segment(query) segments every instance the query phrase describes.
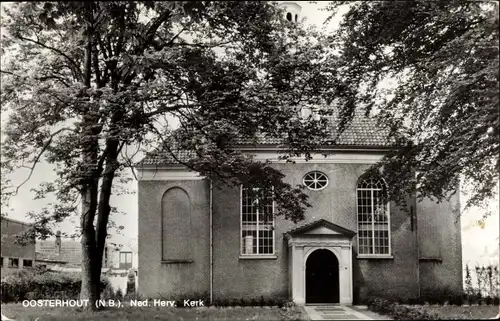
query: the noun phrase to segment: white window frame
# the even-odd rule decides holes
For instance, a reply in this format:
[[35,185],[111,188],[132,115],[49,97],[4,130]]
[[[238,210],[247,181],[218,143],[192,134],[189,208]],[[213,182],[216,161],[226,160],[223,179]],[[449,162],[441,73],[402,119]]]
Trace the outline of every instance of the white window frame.
[[[272,253],[243,253],[243,245],[244,247],[243,240],[243,189],[244,189],[243,185],[240,185],[240,195],[239,193],[240,199],[240,247],[239,251],[240,253],[240,258],[276,258],[275,250],[276,250],[275,224],[275,220],[274,216],[275,210],[275,202],[273,198],[272,205],[272,249]],[[258,221],[259,214],[259,210],[257,207],[256,211],[257,223],[256,227],[257,235],[256,241],[257,243],[256,248],[258,252],[259,249],[259,219]]]
[[[127,264],[131,264],[132,262],[132,252],[121,252],[120,255],[120,263]],[[125,259],[123,260],[122,261],[122,256]],[[130,261],[126,259],[129,258],[130,258]]]
[[[392,254],[391,233],[391,228],[390,201],[388,200],[386,204],[387,221],[388,241],[388,253],[384,253],[378,254],[375,253],[375,241],[374,212],[373,191],[376,189],[372,188],[359,188],[360,183],[367,178],[361,178],[357,181],[355,191],[356,205],[355,209],[357,226],[357,244],[358,258],[393,258]],[[372,236],[372,247],[371,249],[372,253],[364,253],[360,254],[359,227],[359,200],[358,191],[371,191],[371,199],[372,209],[371,213],[372,217],[371,220],[372,224],[371,228]],[[387,190],[387,185],[384,179],[380,177],[372,177],[380,180]]]
[[[311,190],[312,191],[319,191],[325,189],[329,184],[329,177],[324,173],[320,171],[318,171],[314,170],[316,171],[311,171],[307,173],[303,176],[302,181],[303,185],[307,187],[307,189]],[[317,174],[323,175],[326,180],[326,181],[325,185],[319,188],[314,188],[306,184],[308,183],[304,182],[306,181],[306,176],[310,175],[314,174],[315,174],[315,180],[317,180]]]

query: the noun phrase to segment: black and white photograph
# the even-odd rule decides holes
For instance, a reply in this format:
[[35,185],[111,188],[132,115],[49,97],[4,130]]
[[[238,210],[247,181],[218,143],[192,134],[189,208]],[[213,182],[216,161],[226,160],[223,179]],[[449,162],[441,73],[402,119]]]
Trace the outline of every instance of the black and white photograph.
[[17,1],[0,3],[0,55],[1,321],[117,320],[237,320],[415,320],[500,319],[500,222],[499,189],[500,165],[499,6],[498,1],[353,1]]

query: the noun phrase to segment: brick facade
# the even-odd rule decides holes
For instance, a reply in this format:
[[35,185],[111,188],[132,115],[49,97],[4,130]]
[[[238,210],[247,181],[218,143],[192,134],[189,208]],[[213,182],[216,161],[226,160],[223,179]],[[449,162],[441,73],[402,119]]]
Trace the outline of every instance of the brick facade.
[[[265,297],[288,298],[291,292],[289,288],[290,262],[284,233],[308,222],[323,219],[350,230],[357,232],[356,199],[356,184],[359,178],[370,165],[357,162],[317,163],[275,164],[286,176],[285,180],[293,186],[302,183],[303,176],[310,171],[318,170],[329,176],[329,184],[325,189],[318,191],[306,190],[313,207],[308,210],[305,220],[297,224],[278,218],[275,223],[275,258],[253,259],[240,257],[240,188],[232,188],[213,182],[213,299],[247,299]],[[208,180],[139,180],[139,292],[148,297],[176,297],[204,293],[210,291],[210,231],[209,227],[210,187]],[[460,222],[455,220],[459,204],[456,197],[450,201],[437,204],[429,200],[417,203],[413,198],[408,200],[409,208],[402,209],[390,203],[391,258],[378,259],[357,257],[357,239],[355,235],[352,240],[353,297],[355,303],[370,295],[401,297],[414,297],[423,289],[433,286],[460,289],[462,284],[461,262]],[[174,187],[182,188],[189,196],[191,207],[191,234],[192,260],[177,262],[162,262],[161,232],[162,200],[164,193]],[[423,256],[431,246],[439,249],[432,258]]]
[[[138,226],[139,232],[139,292],[147,297],[160,297],[171,298],[183,295],[208,293],[209,289],[210,252],[209,245],[209,183],[205,180],[177,181],[139,181],[139,222]],[[162,199],[165,193],[173,187],[180,187],[188,193],[191,206],[191,259],[183,262],[162,262]],[[179,243],[179,247],[186,246]]]
[[[16,237],[29,228],[29,224],[15,220],[3,217],[1,217],[1,252],[2,268],[23,268],[27,265],[35,266],[35,244],[20,245],[16,243]],[[17,262],[17,266],[12,266],[11,262]]]

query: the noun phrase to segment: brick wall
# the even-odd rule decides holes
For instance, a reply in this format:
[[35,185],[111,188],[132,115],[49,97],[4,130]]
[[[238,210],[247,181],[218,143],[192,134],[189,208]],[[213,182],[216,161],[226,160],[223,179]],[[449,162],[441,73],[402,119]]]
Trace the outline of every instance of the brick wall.
[[[185,180],[181,181],[139,181],[139,222],[138,226],[139,236],[138,242],[139,252],[139,292],[147,297],[179,298],[179,296],[201,293],[208,293],[209,289],[209,186],[207,180]],[[175,187],[182,188],[189,195],[191,219],[190,234],[191,239],[189,243],[192,262],[186,262],[186,258],[182,257],[183,262],[162,262],[162,198],[167,191]],[[176,244],[181,248],[187,244]]]
[[421,288],[422,291],[446,289],[454,291],[458,291],[462,290],[462,255],[461,238],[460,209],[459,196],[457,192],[451,199],[438,203],[429,199],[425,199],[417,204],[417,215],[419,231],[420,272]]
[[[149,297],[159,296],[175,298],[180,295],[209,292],[209,183],[205,180],[181,180],[177,181],[139,181],[139,292]],[[357,238],[353,237],[353,259],[354,301],[358,302],[369,295],[377,295],[397,297],[413,297],[419,294],[419,272],[421,281],[420,288],[435,284],[461,287],[461,255],[459,222],[454,224],[451,211],[456,209],[458,200],[438,206],[429,201],[416,204],[414,199],[408,199],[409,208],[402,209],[390,204],[391,222],[391,246],[393,258],[381,259],[357,259]],[[240,258],[240,190],[214,182],[213,195],[213,291],[215,299],[229,299],[271,297],[289,297],[288,280],[289,270],[287,244],[283,237],[284,233],[297,226],[291,222],[278,218],[275,225],[275,259],[252,259]],[[318,191],[305,190],[313,207],[308,210],[305,220],[297,224],[300,225],[323,218],[348,229],[357,231],[356,203],[356,184],[359,178],[369,166],[368,164],[330,164],[299,163],[295,164],[275,164],[286,176],[286,181],[293,186],[302,183],[303,176],[309,171],[318,170],[328,175],[330,182],[325,189]],[[161,234],[162,198],[166,191],[174,187],[179,187],[186,191],[191,203],[191,231],[192,263],[161,263],[162,257]],[[418,262],[417,235],[419,238],[421,252],[436,241],[426,242],[426,233],[417,233],[417,226],[426,226],[423,222],[432,218],[437,211],[443,214],[438,224],[442,226],[434,236],[439,239],[443,261],[440,265]]]
[[[274,296],[288,296],[288,269],[287,246],[282,234],[297,226],[291,222],[279,219],[276,223],[276,259],[261,260],[239,259],[240,234],[239,207],[239,189],[225,188],[214,190],[214,298],[220,298]],[[357,259],[357,240],[354,236],[353,255],[354,298],[358,300],[370,294],[382,294],[400,296],[415,296],[418,292],[418,277],[416,239],[416,231],[412,229],[410,214],[392,204],[391,209],[391,227],[393,259]],[[357,232],[356,202],[356,184],[359,178],[370,165],[361,164],[274,164],[286,175],[286,179],[292,186],[302,183],[303,175],[312,170],[319,170],[328,175],[330,181],[325,189],[318,191],[305,190],[313,207],[308,210],[305,220],[297,224],[301,225],[322,218]]]
[[1,257],[3,257],[3,266],[6,267],[8,266],[8,258],[15,258],[19,259],[19,267],[21,268],[23,265],[22,259],[33,260],[32,264],[34,265],[35,251],[35,244],[20,245],[15,242],[16,238],[16,235],[20,235],[24,231],[29,228],[28,224],[1,217],[1,245],[0,249],[1,253]]

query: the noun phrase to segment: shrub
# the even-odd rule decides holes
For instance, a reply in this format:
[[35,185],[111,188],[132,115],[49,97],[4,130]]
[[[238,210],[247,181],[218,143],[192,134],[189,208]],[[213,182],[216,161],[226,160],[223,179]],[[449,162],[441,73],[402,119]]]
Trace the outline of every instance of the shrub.
[[477,266],[475,267],[477,286],[477,290],[483,298],[489,296],[493,298],[494,297],[499,295],[500,289],[500,278],[498,269],[498,265],[490,265],[486,266]]
[[280,309],[286,307],[289,301],[285,299],[278,299],[277,301],[277,305]]
[[425,300],[421,297],[417,297],[415,298],[411,298],[408,300],[408,304],[413,305],[423,305],[425,304]]
[[115,292],[111,284],[109,282],[105,287],[102,293],[101,294],[101,299],[108,300],[116,299],[115,298]]
[[135,293],[135,274],[133,271],[129,271],[129,273],[127,279],[126,295],[129,296],[134,293]]
[[479,304],[480,298],[481,298],[479,294],[475,293],[468,295],[466,300],[469,305]]
[[[227,306],[228,301],[226,299],[226,301],[225,305],[221,305],[221,301],[219,300],[215,300],[212,302],[210,302],[210,296],[208,292],[192,292],[192,293],[180,295],[176,298],[175,302],[177,307],[184,307],[184,300],[197,300],[199,299],[203,301],[205,306],[211,306],[209,305],[220,306]],[[163,300],[168,299],[159,295],[159,296],[155,297]],[[141,296],[136,294],[136,297]]]
[[428,311],[425,306],[406,306],[387,300],[379,298],[373,298],[368,301],[369,305],[368,306],[370,310],[384,314],[390,316],[396,320],[439,320],[440,318],[438,314],[434,312]]
[[[74,273],[61,273],[53,272],[34,268],[36,269],[25,269],[6,273],[2,275],[1,284],[1,302],[17,302],[28,299],[78,299],[80,294],[81,284],[81,278],[80,274]],[[101,280],[101,291],[103,291],[109,283],[105,278]]]
[[449,302],[451,305],[462,306],[464,303],[466,296],[465,294],[456,294],[451,297]]
[[449,304],[462,305],[466,295],[462,292],[450,289],[445,287],[446,288],[439,288],[423,289],[421,293],[420,301],[426,302],[430,304],[436,304],[443,305],[448,303]]
[[[277,306],[281,308],[291,304],[288,299],[271,297],[266,297],[262,296],[258,298],[245,299],[243,298],[238,299],[232,298],[233,299],[227,298],[219,298],[213,302],[213,305],[219,307],[226,307],[243,306],[241,307],[249,306],[258,307],[258,306],[262,307],[267,306]],[[182,300],[178,300],[177,303],[178,306],[182,306]],[[197,298],[200,296],[190,296],[190,298]],[[207,300],[204,302],[209,302],[208,297]]]
[[115,298],[118,300],[122,300],[123,298],[123,293],[121,289],[122,288],[118,288],[116,292],[115,293]]
[[217,305],[221,307],[226,307],[230,305],[230,303],[229,299],[225,298],[224,298],[220,300],[219,301]]
[[371,301],[369,306],[371,310],[382,313],[383,310],[388,310],[384,308],[384,304],[385,305],[389,303],[389,301],[379,298],[373,298]]

